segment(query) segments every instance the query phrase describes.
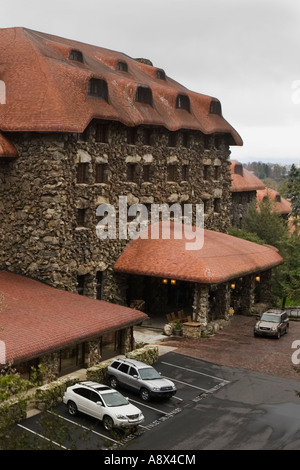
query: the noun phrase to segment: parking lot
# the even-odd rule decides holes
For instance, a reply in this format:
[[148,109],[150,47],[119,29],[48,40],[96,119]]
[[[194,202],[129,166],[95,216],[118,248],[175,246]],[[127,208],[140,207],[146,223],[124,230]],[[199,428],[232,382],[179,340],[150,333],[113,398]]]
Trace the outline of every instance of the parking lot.
[[169,353],[160,357],[154,367],[164,376],[170,379],[176,384],[177,393],[173,398],[163,400],[155,399],[145,403],[138,395],[124,389],[120,389],[121,393],[129,398],[132,403],[141,409],[145,417],[144,423],[140,425],[135,433],[119,431],[108,432],[104,428],[102,423],[95,419],[81,414],[73,417],[69,415],[65,405],[61,404],[53,409],[41,414],[36,415],[18,424],[18,430],[36,448],[91,450],[98,449],[124,449],[129,441],[136,440],[147,432],[173,418],[191,403],[196,403],[206,396],[214,394],[218,390],[229,383],[225,378],[211,373],[211,366],[199,360],[190,358],[174,353]]

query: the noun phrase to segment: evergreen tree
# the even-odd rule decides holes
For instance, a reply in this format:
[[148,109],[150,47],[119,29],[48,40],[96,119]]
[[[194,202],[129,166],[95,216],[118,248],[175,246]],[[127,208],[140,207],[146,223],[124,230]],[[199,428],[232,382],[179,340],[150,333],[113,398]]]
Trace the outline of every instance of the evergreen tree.
[[287,182],[287,186],[286,193],[287,197],[291,200],[292,206],[292,211],[291,215],[295,217],[300,217],[300,169],[297,169],[295,165],[292,165],[288,175]]

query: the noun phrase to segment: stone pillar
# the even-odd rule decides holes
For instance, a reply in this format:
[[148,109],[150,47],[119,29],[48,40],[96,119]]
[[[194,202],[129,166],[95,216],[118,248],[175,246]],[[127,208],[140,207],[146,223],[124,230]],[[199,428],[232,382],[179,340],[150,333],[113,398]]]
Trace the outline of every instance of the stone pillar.
[[87,341],[86,346],[88,351],[87,356],[87,367],[91,367],[97,364],[101,361],[100,346],[100,337],[98,340],[92,341]]
[[230,284],[231,283],[228,282],[218,285],[217,289],[216,300],[216,307],[217,317],[214,319],[223,319],[228,320],[229,318],[229,313],[231,298],[231,293]]
[[267,305],[268,307],[271,306],[272,302],[271,287],[271,281],[272,273],[271,269],[260,273],[260,279],[258,289],[259,287],[259,302],[260,302]]
[[242,281],[241,298],[241,314],[245,315],[249,315],[253,314],[254,310],[255,298],[255,274],[251,274],[243,277]]
[[193,313],[193,321],[199,322],[204,326],[206,326],[208,322],[209,294],[209,285],[195,284],[194,290]]

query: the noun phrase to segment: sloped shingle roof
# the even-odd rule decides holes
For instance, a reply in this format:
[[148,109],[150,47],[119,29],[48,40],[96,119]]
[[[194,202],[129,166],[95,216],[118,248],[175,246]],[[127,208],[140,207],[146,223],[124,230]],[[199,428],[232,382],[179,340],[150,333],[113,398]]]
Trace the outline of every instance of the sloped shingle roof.
[[37,281],[12,273],[0,271],[0,340],[4,342],[6,347],[6,363],[13,361],[17,362],[27,360],[55,350],[61,349],[73,343],[78,343],[101,336],[105,332],[117,330],[137,324],[149,317],[140,311],[56,289]]
[[[199,130],[206,134],[217,132],[228,133],[231,137],[230,145],[242,145],[242,139],[232,126],[220,115],[210,113],[210,104],[215,98],[190,91],[167,76],[165,80],[156,78],[157,68],[140,62],[122,53],[23,28],[0,29],[0,49],[1,53],[0,76],[6,85],[6,105],[0,108],[0,130],[5,131],[42,131],[83,132],[89,123],[94,118],[118,121],[130,126],[145,124],[165,126],[168,130],[177,130],[182,128]],[[87,96],[88,84],[91,78],[98,78],[106,81],[108,88],[108,100]],[[147,86],[151,88],[153,96],[153,106],[135,101],[135,94],[138,86]],[[176,99],[178,94],[185,94],[190,98],[191,112],[176,108]],[[69,58],[71,50],[79,50],[83,55],[83,63]],[[128,72],[117,70],[118,61],[127,62]]]
[[[202,230],[204,243],[200,250],[186,250],[186,243],[192,243],[192,228],[186,230],[186,236],[182,234],[182,224],[171,223],[170,238],[166,240],[162,235],[162,230],[158,239],[151,238],[151,226],[146,230],[147,236],[143,238],[138,238],[131,240],[115,264],[114,269],[118,272],[175,279],[206,284],[220,283],[252,273],[263,271],[281,264],[283,260],[274,247],[258,244],[222,233],[204,229],[199,229],[199,242],[201,238],[200,231]],[[169,222],[159,223],[161,227]]]
[[[243,167],[241,163],[232,159],[231,164],[231,176],[232,180],[231,189],[232,192],[236,192],[255,191],[260,189],[264,189],[265,187],[264,183],[255,175]],[[242,175],[235,172],[237,166],[241,167]]]
[[271,201],[275,204],[275,209],[281,214],[290,214],[292,210],[292,206],[291,202],[281,196],[279,192],[270,188],[264,188],[266,189],[257,191],[257,200],[259,201],[263,201],[265,197],[269,197]]

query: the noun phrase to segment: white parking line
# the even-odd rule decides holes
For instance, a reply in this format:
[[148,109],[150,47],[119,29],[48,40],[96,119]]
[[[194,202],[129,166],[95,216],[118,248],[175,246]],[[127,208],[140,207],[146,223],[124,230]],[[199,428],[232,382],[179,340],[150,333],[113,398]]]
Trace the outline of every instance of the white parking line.
[[205,392],[209,392],[209,390],[193,385],[189,383],[178,380],[173,378],[170,378],[166,376],[164,377],[168,378],[174,382],[177,382],[199,390],[201,390]]
[[160,413],[165,415],[166,414],[165,412],[148,405],[144,404],[146,403],[141,402],[131,399],[130,400],[130,401],[138,404],[145,407],[153,410]]
[[18,424],[17,424],[19,427],[41,438],[52,443],[57,446],[63,448],[65,450],[69,450],[69,449],[62,445],[40,434],[22,425]]
[[119,442],[94,430],[90,428],[84,426],[76,422],[58,414],[52,412],[48,410],[47,412],[56,416],[64,420],[77,426],[83,428],[81,429],[87,430],[99,436],[111,441],[115,443],[119,443]]
[[201,375],[215,379],[224,383],[231,383],[228,381],[215,376],[203,373],[203,372],[196,371],[191,369],[188,369],[184,367],[178,366],[178,365],[165,362],[161,362],[166,365],[167,365],[181,369]]

